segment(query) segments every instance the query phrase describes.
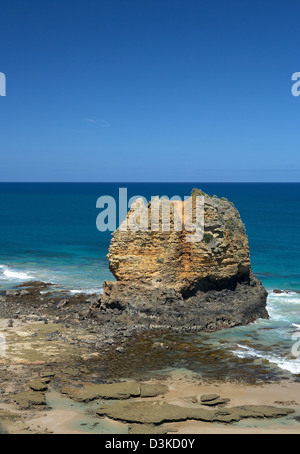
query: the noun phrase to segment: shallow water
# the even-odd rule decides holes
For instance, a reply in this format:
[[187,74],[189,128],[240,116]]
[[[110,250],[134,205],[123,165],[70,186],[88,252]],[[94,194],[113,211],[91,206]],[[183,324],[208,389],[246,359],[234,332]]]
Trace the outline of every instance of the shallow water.
[[[96,401],[88,403],[77,403],[67,398],[62,396],[57,391],[51,391],[47,393],[47,403],[51,408],[51,412],[48,412],[48,417],[38,421],[47,427],[51,420],[51,429],[56,433],[79,433],[102,434],[128,434],[128,425],[111,420],[98,418],[95,414],[97,409],[104,401]],[[265,429],[277,427],[299,428],[299,423],[300,411],[296,409],[296,412],[286,417],[271,419],[254,419],[248,418],[235,423],[230,424],[231,427],[244,428],[253,428],[257,427],[261,429]],[[228,428],[228,424],[218,423],[216,427],[224,428]],[[187,378],[182,375],[182,379]],[[109,402],[105,401],[106,406]]]
[[[65,433],[72,432],[102,434],[128,434],[128,426],[111,420],[98,418],[95,414],[97,409],[102,402],[103,401],[96,401],[84,404],[75,402],[63,396],[57,392],[53,391],[47,393],[47,404],[51,409],[51,418],[53,419],[54,431]],[[55,423],[55,418],[58,422],[62,418],[64,422],[60,425]]]
[[268,309],[270,316],[269,320],[260,319],[246,326],[241,326],[210,333],[205,332],[180,334],[176,333],[169,333],[158,335],[151,333],[144,334],[135,339],[126,346],[126,353],[111,356],[106,362],[95,362],[95,369],[111,378],[126,378],[145,379],[153,377],[160,378],[179,371],[184,371],[188,374],[193,374],[199,380],[235,380],[252,383],[263,381],[278,381],[284,379],[298,379],[297,375],[300,374],[300,356],[296,356],[298,349],[293,353],[292,349],[296,341],[294,336],[300,336],[300,299],[298,294],[289,294],[285,293],[277,294],[270,293],[268,300]]

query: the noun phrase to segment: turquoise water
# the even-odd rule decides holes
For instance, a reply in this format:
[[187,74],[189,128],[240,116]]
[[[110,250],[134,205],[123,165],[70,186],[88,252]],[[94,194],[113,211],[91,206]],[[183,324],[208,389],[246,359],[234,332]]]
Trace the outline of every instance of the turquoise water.
[[[69,430],[84,434],[86,433],[101,434],[128,434],[128,426],[125,424],[103,418],[96,417],[96,412],[100,405],[107,404],[107,402],[99,400],[86,403],[79,403],[75,402],[55,391],[51,391],[46,393],[47,404],[51,409],[52,414],[54,412],[57,417],[59,424],[54,424],[54,433],[65,433]],[[65,422],[64,426],[60,428],[60,423],[62,420],[62,417]]]
[[90,288],[99,288],[105,279],[111,278],[106,257],[111,236],[109,232],[101,233],[96,229],[96,218],[100,210],[96,208],[96,200],[103,195],[112,195],[118,201],[119,187],[128,187],[128,199],[135,195],[143,195],[149,200],[153,195],[188,196],[194,186],[199,187],[210,194],[227,197],[238,209],[245,224],[249,240],[253,269],[267,288],[272,289],[277,287],[283,289],[300,290],[300,184],[203,184],[199,183],[179,184],[3,184],[0,187],[0,286],[13,285],[26,278],[46,279],[60,284],[69,289]]
[[[128,188],[128,198],[139,194],[150,200],[151,196],[188,196],[194,187],[200,188],[209,194],[226,197],[236,205],[245,224],[250,246],[252,268],[269,292],[268,305],[270,320],[259,321],[247,327],[240,327],[209,335],[208,342],[225,341],[233,356],[258,359],[266,358],[278,367],[292,373],[300,373],[299,357],[291,358],[291,348],[295,341],[292,337],[297,335],[300,323],[300,272],[300,184],[218,184],[214,183],[160,184],[139,183],[83,184],[12,184],[0,183],[0,289],[7,289],[31,279],[51,282],[71,291],[100,291],[104,280],[114,279],[108,269],[107,253],[111,236],[110,232],[100,233],[96,227],[96,218],[100,210],[96,208],[96,200],[103,195],[112,195],[118,201],[119,187]],[[290,291],[282,294],[271,293],[276,288]]]

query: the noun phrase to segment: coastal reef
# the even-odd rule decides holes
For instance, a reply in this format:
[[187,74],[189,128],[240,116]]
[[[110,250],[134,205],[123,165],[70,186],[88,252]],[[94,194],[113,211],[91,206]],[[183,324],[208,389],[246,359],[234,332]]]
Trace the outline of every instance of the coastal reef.
[[[236,208],[225,198],[212,197],[195,188],[190,198],[184,201],[154,198],[146,206],[141,198],[136,200],[131,207],[126,219],[113,234],[108,254],[109,268],[117,281],[104,283],[101,308],[115,308],[141,318],[147,323],[150,319],[153,327],[191,331],[196,330],[211,331],[250,323],[259,318],[267,318],[266,304],[267,294],[260,281],[256,278],[251,269],[248,241],[244,225]],[[198,218],[201,208],[199,200],[202,204],[202,218]],[[169,213],[169,224],[166,220],[166,213]],[[194,234],[190,229],[193,224],[195,229]],[[190,223],[186,221],[188,215]]]

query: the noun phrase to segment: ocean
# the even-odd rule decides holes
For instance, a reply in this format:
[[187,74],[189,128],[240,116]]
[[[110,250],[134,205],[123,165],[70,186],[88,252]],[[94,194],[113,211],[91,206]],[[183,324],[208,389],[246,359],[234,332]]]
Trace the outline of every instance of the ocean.
[[[235,204],[246,227],[249,243],[253,270],[268,291],[268,304],[269,320],[259,320],[245,327],[238,327],[213,333],[202,333],[184,336],[184,340],[194,344],[208,345],[216,351],[226,350],[227,356],[225,371],[231,372],[241,370],[241,364],[267,365],[276,374],[281,373],[295,376],[300,373],[300,347],[295,346],[300,330],[300,184],[176,183],[0,183],[0,290],[5,290],[31,280],[37,280],[54,283],[60,288],[73,292],[101,292],[103,281],[114,279],[108,268],[107,253],[112,233],[97,231],[96,218],[100,211],[96,206],[97,199],[105,194],[114,197],[118,206],[119,188],[127,188],[128,199],[139,194],[149,200],[155,195],[171,197],[177,195],[182,198],[189,195],[194,187],[200,188],[208,194],[227,198]],[[203,369],[202,350],[199,346],[199,355],[187,357],[178,353],[172,366],[198,372]],[[285,293],[276,293],[273,289],[280,289]],[[157,368],[163,368],[166,361]],[[214,371],[208,371],[214,377]]]

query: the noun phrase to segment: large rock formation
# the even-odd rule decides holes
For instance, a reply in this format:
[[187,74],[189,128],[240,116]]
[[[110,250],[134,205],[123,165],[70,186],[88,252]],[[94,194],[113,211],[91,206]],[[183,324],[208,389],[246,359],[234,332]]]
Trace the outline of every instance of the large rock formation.
[[[125,221],[113,235],[108,256],[110,269],[117,281],[104,283],[102,302],[103,307],[116,307],[140,316],[145,322],[156,326],[188,330],[213,330],[248,323],[260,317],[268,317],[266,309],[266,292],[251,270],[248,243],[244,225],[236,208],[227,199],[209,196],[195,189],[187,202],[161,200],[144,205],[142,199],[137,200],[132,206]],[[192,216],[191,220],[195,221],[196,197],[204,202],[204,235],[200,236],[201,241],[188,241],[192,234],[187,232],[183,214],[189,202],[192,207]],[[170,231],[162,231],[167,228],[162,226],[162,213],[170,212]],[[126,228],[134,226],[133,219],[142,225],[139,229]],[[184,227],[178,231],[178,218]]]

